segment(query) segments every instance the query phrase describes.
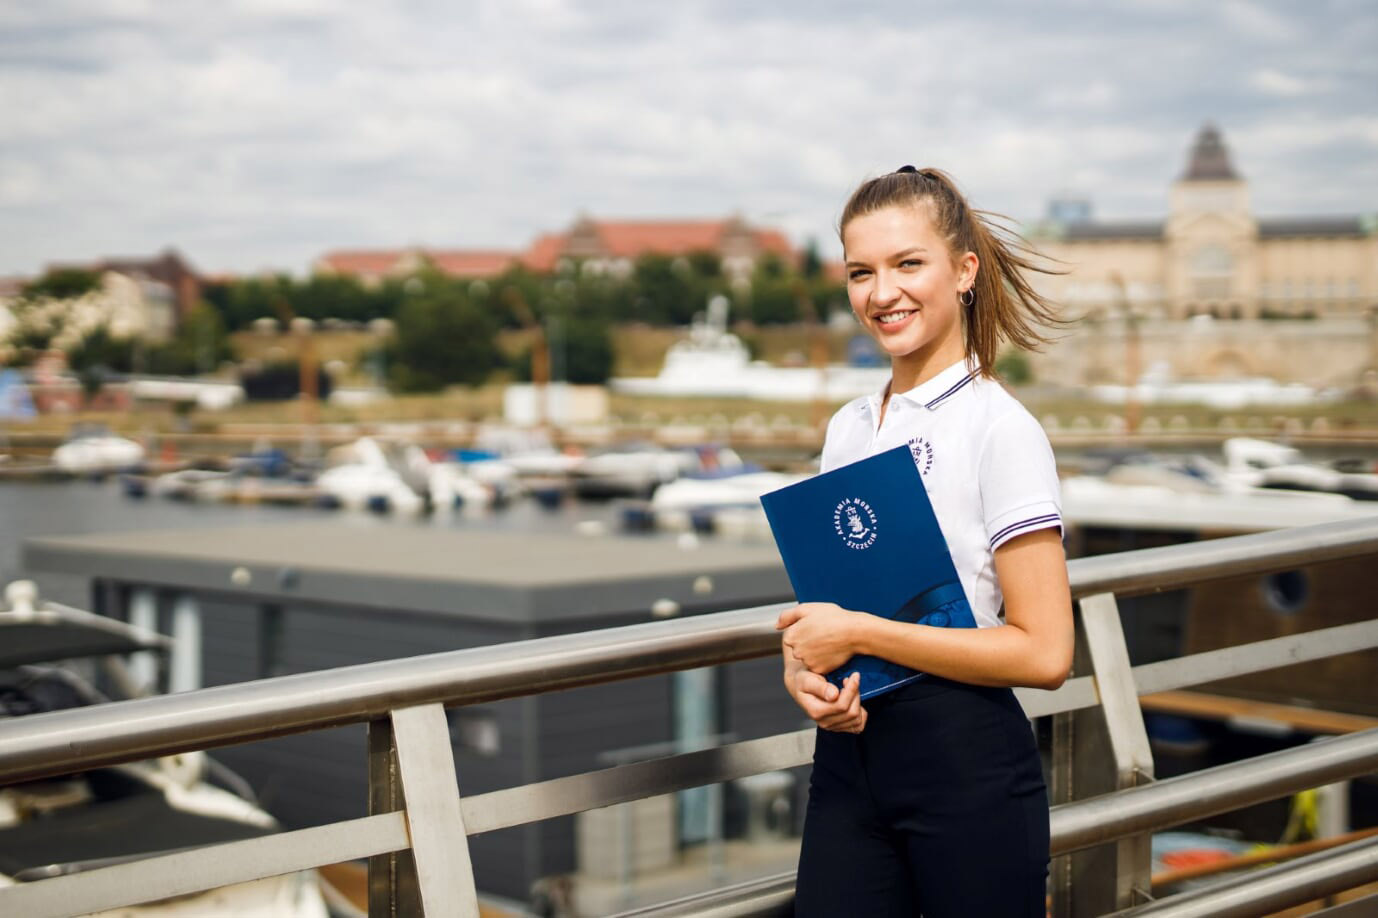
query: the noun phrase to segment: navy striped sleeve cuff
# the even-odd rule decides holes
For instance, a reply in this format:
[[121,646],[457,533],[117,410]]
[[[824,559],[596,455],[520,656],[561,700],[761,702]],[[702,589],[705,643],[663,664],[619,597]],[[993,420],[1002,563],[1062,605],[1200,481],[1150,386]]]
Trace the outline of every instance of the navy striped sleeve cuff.
[[1016,517],[1003,523],[990,536],[989,540],[992,551],[1015,536],[1042,529],[1055,527],[1061,529],[1062,519],[1057,507],[1051,504],[1039,504],[1024,509],[1023,513],[1007,515]]

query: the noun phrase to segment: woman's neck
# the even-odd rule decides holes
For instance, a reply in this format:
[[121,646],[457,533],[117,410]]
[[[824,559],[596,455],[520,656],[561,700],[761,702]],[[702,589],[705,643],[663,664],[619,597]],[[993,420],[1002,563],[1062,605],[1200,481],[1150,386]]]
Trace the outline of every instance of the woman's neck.
[[892,379],[886,394],[886,403],[890,394],[906,392],[926,382],[959,361],[964,360],[966,356],[960,346],[955,348],[948,347],[925,355],[915,353],[892,359]]

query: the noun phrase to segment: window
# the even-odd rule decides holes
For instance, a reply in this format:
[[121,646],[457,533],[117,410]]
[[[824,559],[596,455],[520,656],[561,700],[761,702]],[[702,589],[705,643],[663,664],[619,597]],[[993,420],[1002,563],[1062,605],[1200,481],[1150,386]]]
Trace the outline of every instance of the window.
[[487,757],[496,756],[500,750],[500,731],[495,714],[491,711],[481,708],[447,709],[446,715],[453,744],[462,750]]

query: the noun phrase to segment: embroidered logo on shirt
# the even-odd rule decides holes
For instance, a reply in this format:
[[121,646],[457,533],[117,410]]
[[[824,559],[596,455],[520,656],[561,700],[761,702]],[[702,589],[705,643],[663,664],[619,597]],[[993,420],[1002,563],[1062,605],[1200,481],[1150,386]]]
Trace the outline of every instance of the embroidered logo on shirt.
[[934,452],[932,443],[922,437],[914,437],[907,442],[915,463],[921,474],[926,477],[933,466]]
[[876,539],[876,516],[870,505],[860,498],[847,498],[840,502],[835,509],[833,521],[835,530],[849,548],[863,550],[872,546]]

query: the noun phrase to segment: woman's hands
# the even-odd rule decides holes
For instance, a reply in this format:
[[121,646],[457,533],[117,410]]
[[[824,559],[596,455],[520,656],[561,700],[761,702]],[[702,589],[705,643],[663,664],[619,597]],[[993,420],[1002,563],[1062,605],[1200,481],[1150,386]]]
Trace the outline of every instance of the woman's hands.
[[844,665],[855,653],[853,627],[861,614],[846,610],[832,603],[809,602],[784,610],[777,619],[776,629],[784,632],[783,643],[787,657],[792,656],[814,673],[828,673]]
[[786,688],[805,714],[822,728],[836,732],[861,733],[867,722],[867,712],[860,702],[859,691],[860,675],[854,672],[845,680],[841,691],[821,675],[811,672],[797,662],[792,666],[787,660],[785,671]]
[[784,631],[782,646],[785,664],[784,685],[801,709],[822,728],[838,732],[861,733],[865,726],[868,715],[859,698],[859,674],[853,673],[845,680],[841,690],[820,675],[842,666],[854,653],[850,641],[850,626],[856,614],[829,603],[806,603],[784,611],[777,620],[777,629]]

